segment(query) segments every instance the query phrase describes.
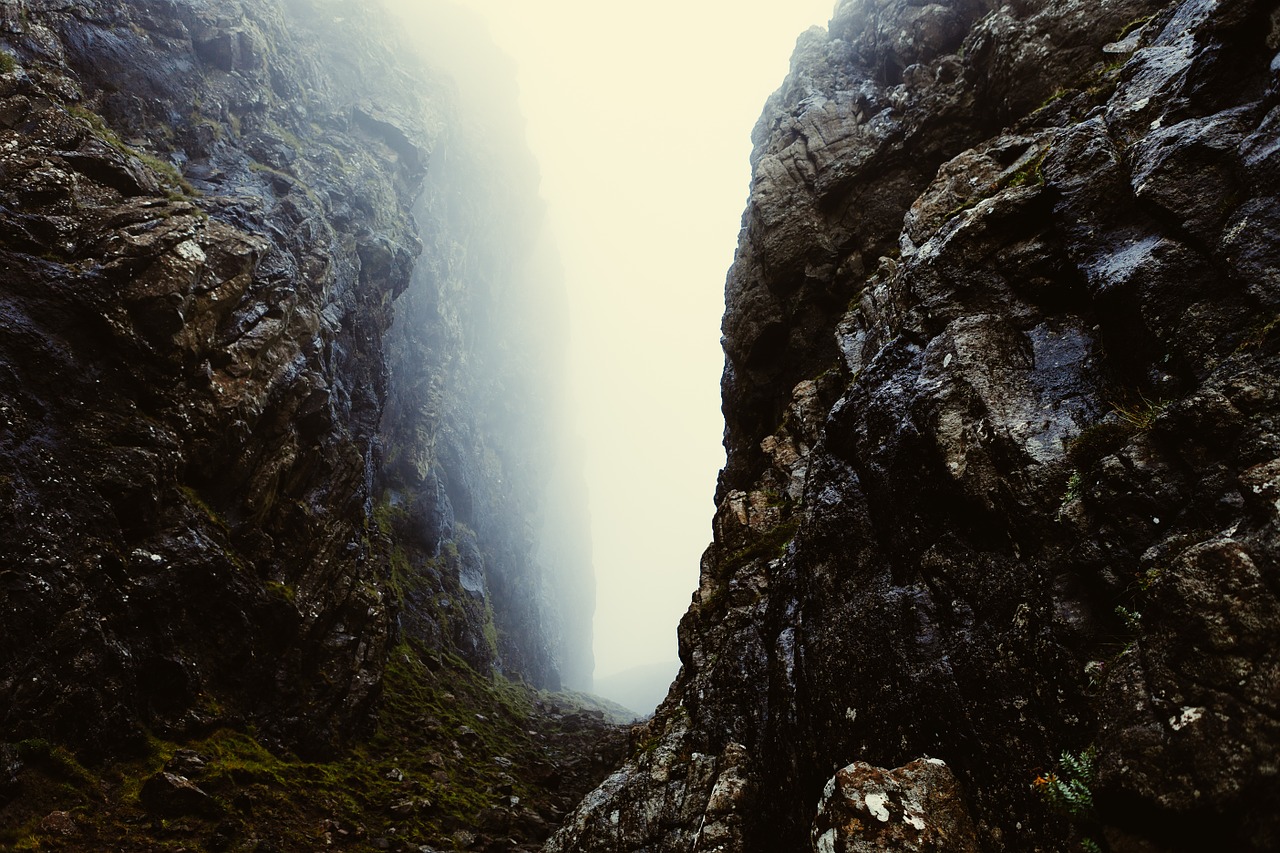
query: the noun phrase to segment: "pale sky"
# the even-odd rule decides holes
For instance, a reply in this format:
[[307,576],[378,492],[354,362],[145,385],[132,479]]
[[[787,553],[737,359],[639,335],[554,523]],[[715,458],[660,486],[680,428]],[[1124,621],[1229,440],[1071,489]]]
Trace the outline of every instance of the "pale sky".
[[596,676],[603,676],[641,664],[677,660],[676,625],[697,585],[700,554],[710,541],[715,479],[723,460],[719,383],[724,358],[719,343],[725,273],[732,262],[749,183],[750,134],[767,98],[782,83],[796,39],[807,27],[827,24],[836,0],[656,0],[626,4],[583,0],[458,0],[485,17],[495,42],[514,59],[530,147],[539,163],[550,224],[564,263],[571,305],[571,359],[576,428],[585,445],[598,593],[595,620]]

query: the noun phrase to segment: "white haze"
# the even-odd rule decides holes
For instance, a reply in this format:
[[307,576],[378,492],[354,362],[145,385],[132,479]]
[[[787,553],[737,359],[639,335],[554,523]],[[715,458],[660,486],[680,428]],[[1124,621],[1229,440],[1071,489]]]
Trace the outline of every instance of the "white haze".
[[[563,0],[461,0],[486,22],[494,41],[513,58],[530,147],[539,164],[551,228],[563,259],[570,301],[573,419],[585,448],[597,584],[595,651],[598,677],[666,661],[675,671],[676,625],[697,585],[699,556],[710,539],[713,489],[723,459],[719,388],[722,357],[719,340],[725,272],[732,261],[749,181],[750,134],[767,97],[782,82],[798,34],[829,19],[833,0],[767,2],[668,0],[624,4]],[[424,0],[390,0],[410,16]]]

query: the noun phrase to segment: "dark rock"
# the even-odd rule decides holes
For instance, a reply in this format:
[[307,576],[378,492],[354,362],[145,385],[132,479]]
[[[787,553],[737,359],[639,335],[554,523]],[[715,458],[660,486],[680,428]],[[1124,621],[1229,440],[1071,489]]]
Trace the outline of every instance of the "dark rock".
[[149,778],[143,785],[139,796],[142,806],[153,814],[164,817],[198,816],[205,817],[218,817],[223,809],[215,800],[185,777],[162,771]]
[[[756,127],[752,194],[726,289],[724,403],[728,457],[698,591],[678,630],[683,668],[667,700],[634,741],[632,757],[579,805],[546,851],[800,850],[827,836],[836,849],[1065,849],[1087,840],[1119,850],[1272,849],[1280,836],[1274,771],[1280,750],[1274,705],[1280,609],[1273,567],[1280,564],[1276,382],[1275,231],[1278,12],[1267,2],[953,2],[934,7],[892,0],[844,0],[826,34],[812,30],[800,39],[790,75]],[[885,785],[920,755],[939,755],[960,785],[941,785],[958,833],[950,840],[870,836],[905,826],[854,810],[811,836],[813,813],[836,766]],[[1089,811],[1066,818],[1030,782],[1057,774],[1093,746]]]
[[190,779],[198,777],[204,772],[207,762],[206,758],[193,750],[185,749],[180,749],[167,761],[164,768],[167,772]]
[[21,789],[20,775],[24,767],[19,748],[11,744],[0,743],[0,806],[6,804],[18,795]]
[[66,838],[79,834],[80,830],[71,814],[65,811],[53,811],[39,821],[39,829],[42,834]]
[[[16,685],[0,708],[5,734],[62,740],[90,760],[143,752],[150,734],[181,743],[233,721],[255,725],[263,742],[322,758],[371,725],[389,646],[400,637],[550,686],[589,679],[591,584],[581,487],[560,444],[558,372],[564,304],[555,264],[538,254],[537,177],[515,132],[467,131],[466,104],[413,59],[383,13],[338,16],[321,0],[34,4],[3,10],[5,48],[33,70],[0,74],[0,262],[5,272],[0,324],[0,495],[6,508],[0,612],[0,683]],[[184,775],[198,772],[186,760],[169,768]]]

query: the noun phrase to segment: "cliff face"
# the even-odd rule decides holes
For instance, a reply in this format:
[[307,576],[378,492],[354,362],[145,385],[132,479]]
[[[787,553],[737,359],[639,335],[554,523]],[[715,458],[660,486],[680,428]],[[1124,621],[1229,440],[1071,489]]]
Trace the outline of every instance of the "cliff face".
[[542,687],[589,689],[593,666],[591,642],[594,590],[585,496],[563,420],[567,306],[558,259],[545,234],[536,165],[524,146],[514,74],[501,76],[506,61],[474,20],[442,7],[433,14],[420,6],[412,10],[424,34],[436,33],[439,41],[463,39],[465,57],[452,55],[460,49],[427,41],[424,59],[437,60],[458,79],[460,108],[440,133],[416,215],[427,245],[409,291],[398,303],[391,353],[392,391],[384,423],[384,496],[407,596],[402,622],[408,632],[428,639],[428,646],[454,646],[481,672],[493,665]]
[[633,757],[582,804],[547,851],[1003,850],[1271,850],[1280,842],[1277,714],[1280,536],[1277,224],[1280,17],[1264,2],[1026,2],[845,0],[829,26],[801,37],[789,76],[756,126],[751,197],[726,294],[724,395],[728,457],[699,589],[680,627],[682,671],[667,702],[634,743]]
[[385,115],[423,113],[408,86],[388,88],[380,105],[355,83],[357,72],[391,79],[389,62],[362,31],[339,49],[322,40],[334,17],[304,3],[5,4],[4,27],[13,60],[4,75],[5,446],[4,628],[0,656],[4,731],[18,737],[51,731],[80,747],[108,753],[141,744],[145,727],[176,736],[231,714],[259,719],[281,737],[318,750],[350,730],[370,709],[386,645],[388,618],[365,529],[374,446],[387,381],[381,350],[395,295],[406,287],[419,244],[408,213],[426,162],[425,135]]
[[[542,382],[528,373],[554,361],[548,332],[534,323],[558,306],[553,274],[517,275],[533,252],[532,226],[479,227],[505,198],[467,155],[466,118],[447,82],[404,61],[380,7],[355,0],[76,2],[20,1],[0,5],[0,269],[0,414],[0,491],[5,519],[0,558],[0,741],[45,737],[90,758],[145,752],[154,737],[180,742],[231,725],[309,755],[326,754],[373,720],[390,644],[406,639],[425,655],[460,652],[487,675],[490,662],[544,686],[590,678],[590,661],[568,660],[565,643],[589,644],[590,567],[536,564],[551,466],[555,448]],[[547,602],[562,586],[587,591],[575,623]],[[519,210],[532,206],[537,181],[525,174]],[[551,308],[526,318],[515,310],[544,297]]]

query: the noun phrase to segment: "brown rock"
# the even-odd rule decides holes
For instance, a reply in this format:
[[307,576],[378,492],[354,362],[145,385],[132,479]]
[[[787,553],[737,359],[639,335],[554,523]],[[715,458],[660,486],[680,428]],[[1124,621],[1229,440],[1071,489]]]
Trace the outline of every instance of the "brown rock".
[[811,832],[812,850],[816,853],[871,853],[890,849],[904,853],[976,853],[980,850],[973,823],[965,807],[958,783],[945,763],[937,759],[918,759],[902,767],[887,771],[861,762],[849,765],[836,773],[826,785]]

